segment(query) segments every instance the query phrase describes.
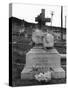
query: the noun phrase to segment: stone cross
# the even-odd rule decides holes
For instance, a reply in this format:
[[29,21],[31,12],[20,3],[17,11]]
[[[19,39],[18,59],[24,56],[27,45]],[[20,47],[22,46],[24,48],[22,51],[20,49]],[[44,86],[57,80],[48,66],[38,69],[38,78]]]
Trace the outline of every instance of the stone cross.
[[47,22],[51,22],[51,18],[45,18],[45,9],[42,9],[40,15],[38,15],[35,19],[36,22],[37,20],[39,28],[41,28],[46,25]]

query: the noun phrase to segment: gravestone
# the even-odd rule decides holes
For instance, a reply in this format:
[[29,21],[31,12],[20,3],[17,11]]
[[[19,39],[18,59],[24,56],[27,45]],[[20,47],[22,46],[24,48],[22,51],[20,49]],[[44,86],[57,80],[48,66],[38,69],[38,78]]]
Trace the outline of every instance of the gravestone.
[[[61,64],[60,59],[61,59],[59,54],[56,49],[53,48],[52,50],[45,50],[41,47],[33,47],[26,55],[26,63],[24,68],[21,73],[21,79],[34,79],[34,75],[37,73],[43,72],[42,73],[49,71],[50,71],[51,68],[52,70],[52,75],[51,73],[52,76],[50,77],[55,78],[65,78],[65,71],[64,71],[62,67],[61,69]],[[34,67],[38,67],[41,69],[35,70],[34,70]]]
[[[54,40],[52,35],[48,33],[46,34],[45,32],[45,34],[41,31],[40,30],[36,30],[32,35],[32,39],[35,44],[35,48],[34,46],[27,54],[26,52],[26,63],[24,68],[21,73],[21,79],[34,79],[34,75],[37,74],[41,73],[45,73],[49,71],[51,71],[51,77],[54,78],[65,78],[65,72],[63,68],[61,66],[61,59],[60,55],[56,49],[55,49],[53,45],[54,45]],[[49,48],[51,49],[47,49],[47,47]]]
[[[41,47],[33,47],[26,55],[26,64],[24,68],[24,70],[22,70],[21,75],[21,79],[34,79],[34,75],[38,73],[43,72],[41,73],[49,71],[49,69],[48,60],[46,59],[48,59],[45,54],[46,54],[46,51]],[[37,68],[39,69],[36,70],[34,69]],[[34,67],[35,67],[36,68],[34,68]],[[38,67],[39,67],[40,68],[38,68]]]

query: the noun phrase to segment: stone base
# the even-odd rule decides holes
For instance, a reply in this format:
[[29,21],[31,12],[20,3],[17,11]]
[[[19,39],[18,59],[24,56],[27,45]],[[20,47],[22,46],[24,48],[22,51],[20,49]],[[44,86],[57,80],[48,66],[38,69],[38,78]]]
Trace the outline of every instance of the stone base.
[[52,78],[58,79],[59,78],[65,78],[65,72],[63,68],[59,67],[60,68],[53,68],[52,74]]
[[[30,79],[28,80],[34,79],[34,75],[40,72],[43,72],[41,73],[49,71],[51,67],[52,71],[51,77],[54,78],[58,79],[59,78],[65,78],[65,71],[64,71],[62,67],[61,69],[61,65],[60,56],[56,49],[52,49],[48,50],[47,51],[42,48],[38,47],[35,47],[31,49],[26,55],[26,64],[24,68],[21,73],[21,79]],[[46,68],[36,70],[36,73],[34,69],[36,68],[33,68],[38,66],[43,66],[44,67],[45,65]]]
[[[65,78],[65,72],[63,68],[59,67],[60,68],[53,68],[53,70],[51,74],[51,78],[59,79],[60,78]],[[31,72],[27,73],[22,73],[21,71],[21,79],[26,79],[30,80],[35,79],[34,76],[35,73]]]
[[30,80],[34,79],[33,73],[32,72],[28,73],[22,73],[21,71],[21,79],[26,79]]
[[22,69],[21,75],[21,79],[26,79],[30,80],[35,79],[34,75],[41,73],[39,72],[43,73],[49,71],[49,67],[48,69],[47,67],[42,69],[43,68],[38,68],[37,71],[32,71],[31,68],[28,68],[27,70],[26,66],[23,71]]

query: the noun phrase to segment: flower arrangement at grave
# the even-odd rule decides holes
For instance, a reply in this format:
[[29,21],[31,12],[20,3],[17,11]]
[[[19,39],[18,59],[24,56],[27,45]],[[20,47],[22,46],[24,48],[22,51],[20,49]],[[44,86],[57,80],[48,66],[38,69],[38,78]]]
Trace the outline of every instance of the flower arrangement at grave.
[[33,66],[33,71],[35,72],[34,76],[35,80],[39,81],[39,82],[43,81],[48,82],[50,79],[51,81],[51,71],[43,72],[42,73],[43,69],[43,66],[39,67],[41,66]]

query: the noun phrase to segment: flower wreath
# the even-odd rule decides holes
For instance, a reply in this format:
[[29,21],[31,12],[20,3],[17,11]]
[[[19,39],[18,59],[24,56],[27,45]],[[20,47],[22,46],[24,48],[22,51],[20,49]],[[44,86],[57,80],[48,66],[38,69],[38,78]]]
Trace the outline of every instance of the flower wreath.
[[33,66],[33,71],[36,71],[35,75],[34,73],[34,78],[38,81],[42,81],[49,82],[47,81],[51,80],[51,71],[44,72],[44,73],[40,71],[39,73],[38,71],[40,68],[40,66]]

